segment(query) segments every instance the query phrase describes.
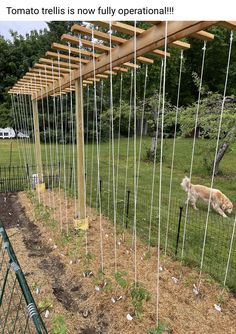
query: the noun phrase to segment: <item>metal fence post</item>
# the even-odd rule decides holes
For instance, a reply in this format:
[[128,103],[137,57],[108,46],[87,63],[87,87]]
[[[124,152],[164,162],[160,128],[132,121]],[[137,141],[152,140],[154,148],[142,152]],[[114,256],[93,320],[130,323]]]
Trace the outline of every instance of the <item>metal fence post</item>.
[[128,227],[128,223],[129,211],[130,199],[130,195],[131,191],[129,189],[127,192],[127,198],[126,213],[126,230]]
[[179,214],[178,227],[177,236],[176,243],[175,256],[177,256],[178,250],[179,241],[180,235],[181,223],[183,208],[181,205],[180,207],[179,210],[180,208]]
[[73,188],[72,187],[72,176],[73,168],[71,165],[70,169],[70,173],[69,182],[69,189]]
[[[4,323],[3,332],[0,333],[4,333],[4,329],[7,328],[8,315],[9,315],[11,303],[13,296],[13,290],[14,292],[16,282],[18,282],[18,285],[21,291],[22,296],[21,300],[24,299],[27,306],[28,311],[28,315],[24,314],[26,320],[26,324],[28,324],[28,320],[32,319],[36,333],[41,334],[46,334],[48,333],[43,321],[37,308],[30,290],[15,253],[12,246],[5,229],[0,221],[0,234],[4,250],[8,256],[9,259],[6,272],[1,294],[0,299],[0,307],[2,303],[5,296],[4,294],[7,280],[10,276],[9,274],[11,269],[14,273],[14,281],[12,289],[10,293],[10,299],[7,300],[8,305]],[[20,310],[19,308],[15,310],[17,318]],[[27,325],[26,325],[24,333],[26,333],[26,329]],[[15,329],[15,323],[14,326]]]
[[99,185],[100,199],[100,205],[102,209],[102,179],[99,180]]

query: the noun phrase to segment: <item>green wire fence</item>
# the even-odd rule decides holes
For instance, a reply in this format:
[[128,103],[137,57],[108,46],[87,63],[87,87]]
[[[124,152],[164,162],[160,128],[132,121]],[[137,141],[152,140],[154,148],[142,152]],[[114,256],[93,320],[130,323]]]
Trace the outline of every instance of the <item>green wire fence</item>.
[[26,334],[31,333],[48,334],[47,330],[38,311],[31,293],[26,280],[7,234],[5,229],[0,222],[0,247],[1,245],[0,254],[0,334],[9,334],[22,333]]

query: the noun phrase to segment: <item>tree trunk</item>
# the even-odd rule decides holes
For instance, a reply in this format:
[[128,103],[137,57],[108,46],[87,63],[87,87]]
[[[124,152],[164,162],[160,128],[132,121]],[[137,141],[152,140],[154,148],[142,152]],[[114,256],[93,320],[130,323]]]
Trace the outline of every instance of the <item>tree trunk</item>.
[[153,157],[154,157],[155,151],[157,146],[157,142],[156,137],[152,137],[151,146],[150,151]]
[[219,172],[219,165],[222,159],[228,148],[229,144],[230,143],[225,142],[223,143],[222,143],[218,150],[216,158],[215,168],[214,175],[217,176]]
[[216,159],[215,170],[214,175],[217,176],[219,172],[219,166],[221,161],[229,146],[235,139],[236,135],[236,126],[233,126],[229,131],[223,140],[223,142],[220,146],[217,153]]
[[[156,131],[158,131],[156,128],[155,131],[153,134],[151,143],[150,152],[154,158],[154,156],[155,151],[157,144],[156,135]],[[158,118],[159,118],[159,114],[157,106],[156,105],[153,109],[154,122],[156,127],[159,127],[159,123]]]
[[143,132],[144,136],[146,136],[148,132],[148,123],[146,120],[144,124],[144,128]]

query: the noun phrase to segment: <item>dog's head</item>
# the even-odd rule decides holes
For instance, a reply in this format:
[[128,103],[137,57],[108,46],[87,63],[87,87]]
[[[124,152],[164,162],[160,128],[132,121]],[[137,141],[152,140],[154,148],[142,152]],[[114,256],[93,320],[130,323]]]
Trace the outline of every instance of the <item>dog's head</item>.
[[233,210],[233,205],[231,201],[229,200],[227,200],[222,206],[223,211],[228,212],[226,213],[231,214]]
[[180,184],[183,189],[183,190],[187,192],[189,190],[190,186],[190,179],[186,176],[185,176],[182,181],[181,184]]

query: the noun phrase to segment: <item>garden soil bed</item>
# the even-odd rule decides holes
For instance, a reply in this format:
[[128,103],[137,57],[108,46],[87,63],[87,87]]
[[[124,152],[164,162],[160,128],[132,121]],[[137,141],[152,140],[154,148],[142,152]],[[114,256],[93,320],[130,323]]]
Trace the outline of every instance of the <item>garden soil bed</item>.
[[[128,288],[120,287],[114,278],[115,264],[119,273],[124,273],[125,281],[130,284],[134,279],[134,251],[132,247],[132,236],[126,234],[124,240],[118,230],[114,239],[114,225],[104,217],[99,217],[93,209],[88,211],[90,227],[86,236],[81,232],[74,231],[72,222],[75,214],[74,201],[69,198],[65,198],[63,193],[46,191],[39,200],[44,203],[52,210],[44,212],[42,206],[35,208],[26,192],[6,194],[0,194],[0,218],[5,226],[35,299],[38,304],[47,301],[49,312],[49,317],[45,319],[45,309],[41,314],[49,330],[52,329],[52,319],[57,315],[63,315],[66,323],[67,333],[75,334],[146,334],[148,329],[155,326],[156,318],[156,303],[157,295],[156,288],[157,256],[155,248],[151,248],[149,253],[141,241],[137,241],[137,274],[138,280],[150,293],[150,300],[144,303],[139,317],[134,317],[132,321],[128,321],[126,317],[128,313],[133,314],[134,310]],[[193,295],[193,285],[198,283],[199,273],[168,257],[161,257],[161,265],[163,269],[160,273],[159,315],[161,320],[168,324],[170,330],[163,333],[189,334],[224,333],[236,333],[236,300],[233,295],[225,291],[222,297],[222,290],[219,285],[207,276],[202,277],[200,296]],[[222,312],[215,311],[214,304],[219,303],[219,297],[222,304]],[[101,274],[102,258],[104,263],[103,274]],[[116,299],[121,296],[120,300],[113,303],[112,298]],[[40,293],[36,293],[35,286],[39,287]],[[173,277],[177,278],[177,283],[173,282]],[[115,260],[115,241],[117,251]]]

